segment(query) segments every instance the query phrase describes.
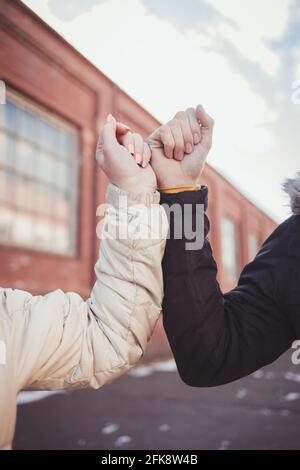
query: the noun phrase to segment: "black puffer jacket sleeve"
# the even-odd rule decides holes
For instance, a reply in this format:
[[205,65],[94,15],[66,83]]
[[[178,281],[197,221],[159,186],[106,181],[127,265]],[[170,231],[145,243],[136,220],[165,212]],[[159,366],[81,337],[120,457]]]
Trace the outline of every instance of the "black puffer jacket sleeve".
[[[170,221],[170,233],[163,261],[164,285],[163,319],[165,328],[182,380],[188,385],[202,387],[221,385],[245,376],[265,365],[272,362],[290,347],[294,339],[300,339],[300,216],[293,216],[277,228],[264,244],[254,261],[247,265],[240,276],[238,286],[226,294],[222,293],[216,278],[217,268],[207,236],[209,231],[209,220],[205,214],[204,226],[205,238],[203,246],[195,250],[186,250],[186,238],[178,239],[174,237],[174,217]],[[203,187],[200,191],[172,194],[162,194],[161,203],[169,207],[175,203],[192,207],[193,219],[195,219],[198,204],[207,206],[207,188]]]

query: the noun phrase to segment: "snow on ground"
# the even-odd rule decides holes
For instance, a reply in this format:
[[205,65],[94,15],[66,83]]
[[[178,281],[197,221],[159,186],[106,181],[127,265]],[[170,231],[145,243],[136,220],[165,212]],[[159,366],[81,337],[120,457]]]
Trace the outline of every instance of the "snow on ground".
[[58,390],[60,391],[26,391],[19,393],[17,400],[17,405],[22,405],[30,403],[35,401],[39,401],[54,395],[59,394],[66,393],[66,391],[62,390]]

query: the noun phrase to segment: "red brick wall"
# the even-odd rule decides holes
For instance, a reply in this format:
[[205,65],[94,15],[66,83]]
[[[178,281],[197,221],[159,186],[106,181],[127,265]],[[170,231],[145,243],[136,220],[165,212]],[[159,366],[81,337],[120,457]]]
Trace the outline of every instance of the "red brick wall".
[[[82,296],[88,296],[94,280],[93,268],[98,252],[98,243],[95,232],[97,220],[96,215],[96,206],[103,201],[107,182],[105,177],[97,167],[94,156],[97,134],[103,123],[105,116],[110,112],[145,136],[158,125],[158,121],[127,95],[48,26],[19,1],[0,0],[0,19],[1,23],[0,40],[1,45],[0,60],[0,78],[9,86],[78,127],[81,140],[81,151],[78,244],[78,252],[74,258],[40,253],[29,250],[0,246],[0,285],[20,288],[41,294],[56,288],[78,291]],[[275,223],[237,191],[233,186],[208,165],[202,179],[209,187],[211,196],[210,201],[209,214],[212,220],[212,240],[214,251],[219,267],[219,279],[224,290],[231,288],[222,269],[220,230],[220,218],[225,215],[232,217],[239,225],[241,232],[241,259],[243,266],[249,259],[247,245],[248,230],[258,230],[263,241],[275,226]],[[160,322],[149,352],[154,353],[168,351]]]

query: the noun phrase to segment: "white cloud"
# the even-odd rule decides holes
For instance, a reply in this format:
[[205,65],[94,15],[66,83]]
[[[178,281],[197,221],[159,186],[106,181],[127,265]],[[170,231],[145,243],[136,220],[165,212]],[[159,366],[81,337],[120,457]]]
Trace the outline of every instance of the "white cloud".
[[300,80],[300,48],[299,46],[293,49],[291,53],[291,54],[294,60],[294,75],[293,79],[298,80]]
[[287,25],[292,0],[253,0],[249,1],[231,0],[207,0],[216,10],[227,18],[231,19],[238,26],[236,28],[227,23],[222,24],[219,29],[223,36],[231,42],[245,58],[257,64],[266,72],[275,76],[279,66],[279,58],[269,47],[267,41],[281,38]]
[[253,0],[249,1],[231,0],[207,0],[218,12],[235,22],[239,29],[254,33],[254,36],[267,39],[275,39],[280,38],[284,31],[289,17],[289,10],[293,4],[293,0]]
[[85,1],[79,0],[66,1],[56,0],[49,0],[48,3],[50,9],[59,19],[68,21],[73,19],[83,13],[87,12],[92,11],[93,7],[98,4],[102,3],[107,0],[83,0]]

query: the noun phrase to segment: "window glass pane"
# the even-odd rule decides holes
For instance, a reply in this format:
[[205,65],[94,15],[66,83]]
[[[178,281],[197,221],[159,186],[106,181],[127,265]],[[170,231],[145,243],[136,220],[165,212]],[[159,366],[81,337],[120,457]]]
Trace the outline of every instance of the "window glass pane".
[[71,248],[77,235],[72,233],[76,227],[77,209],[73,201],[77,200],[78,187],[75,177],[78,173],[74,166],[78,165],[78,134],[76,128],[69,125],[41,108],[9,91],[7,104],[1,108],[0,127],[0,243],[4,243],[67,254],[72,254]]
[[10,242],[12,237],[11,236],[12,223],[14,215],[14,212],[10,209],[6,207],[2,204],[0,207],[0,242],[6,244]]
[[58,225],[54,227],[53,234],[53,244],[55,248],[55,251],[58,252],[63,253],[68,251],[69,249],[69,244],[70,242],[68,234],[68,226]]
[[32,140],[30,141],[35,142],[37,138],[38,123],[37,118],[31,111],[23,109],[19,111],[19,125],[20,123],[19,131],[21,136],[25,139]]
[[40,153],[38,157],[37,167],[38,179],[45,183],[51,184],[55,183],[56,179],[55,170],[55,160],[50,155]]
[[70,188],[71,180],[70,182],[71,173],[71,169],[70,164],[66,161],[57,161],[55,165],[56,180],[56,184],[60,189],[64,190],[68,190]]
[[35,242],[37,248],[42,250],[51,251],[52,225],[50,221],[46,219],[38,219],[35,221],[34,228],[34,244]]
[[3,202],[7,201],[7,191],[6,176],[3,170],[0,169],[0,201],[4,201]]
[[34,197],[34,193],[32,190],[32,182],[28,181],[21,177],[16,180],[14,185],[15,195],[15,199],[16,205],[18,209],[26,209],[27,211],[32,212],[35,210],[36,200]]
[[29,143],[22,141],[18,141],[15,145],[16,149],[15,164],[15,169],[17,172],[32,178],[36,173],[36,162],[37,158],[36,151]]
[[41,129],[40,136],[39,145],[41,145],[44,149],[49,151],[50,152],[57,153],[57,148],[59,140],[59,129],[49,121],[43,120],[40,123],[40,131]]
[[33,221],[31,216],[26,214],[18,213],[14,215],[12,225],[12,238],[15,244],[21,244],[24,246],[32,246],[33,242]]
[[13,168],[15,164],[14,155],[14,142],[12,138],[7,135],[3,134],[5,133],[0,132],[0,166],[2,167]]
[[4,111],[5,105],[0,105],[0,128],[3,127],[4,127]]
[[54,196],[53,199],[53,213],[54,217],[58,220],[68,220],[71,214],[69,213],[71,212],[70,203],[66,198],[64,194],[57,191],[56,191]]
[[6,103],[4,106],[4,127],[8,130],[14,133],[17,131],[17,120],[18,110],[16,105],[9,100],[8,99]]
[[40,185],[36,185],[35,189],[37,205],[36,203],[36,211],[41,215],[47,216],[51,217],[53,213],[53,191],[51,188],[38,184]]
[[6,174],[6,180],[7,200],[8,203],[16,207],[16,202],[17,196],[16,198],[17,190],[17,184],[19,180],[18,176],[11,171],[8,171],[4,174]]
[[60,132],[59,143],[59,150],[60,154],[67,158],[71,157],[73,152],[74,152],[74,136],[73,136],[68,132],[64,130]]
[[37,193],[36,189],[37,185],[34,181],[27,181],[27,194],[28,200],[27,209],[32,213],[37,212],[37,204],[38,200],[37,197]]

